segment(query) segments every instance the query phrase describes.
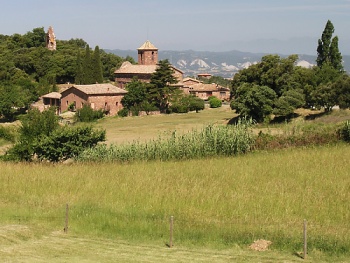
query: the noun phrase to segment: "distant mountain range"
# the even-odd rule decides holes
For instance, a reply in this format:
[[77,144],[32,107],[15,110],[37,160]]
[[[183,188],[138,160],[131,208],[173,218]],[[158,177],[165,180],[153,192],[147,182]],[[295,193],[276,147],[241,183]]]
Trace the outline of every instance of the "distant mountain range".
[[[226,78],[230,78],[241,69],[246,68],[260,61],[263,56],[267,55],[267,53],[253,53],[237,51],[216,52],[187,50],[185,51],[169,51],[167,50],[163,51],[159,51],[159,60],[168,59],[173,66],[183,71],[185,76],[195,76],[199,73],[208,73],[217,76],[221,76]],[[316,56],[308,55],[299,55],[298,66],[311,67],[315,64]],[[104,50],[122,57],[131,56],[137,61],[137,51],[133,50],[121,50],[117,49],[111,50]],[[350,56],[343,56],[344,67],[347,72],[350,72]],[[282,57],[286,57],[289,55],[284,55],[278,54]]]

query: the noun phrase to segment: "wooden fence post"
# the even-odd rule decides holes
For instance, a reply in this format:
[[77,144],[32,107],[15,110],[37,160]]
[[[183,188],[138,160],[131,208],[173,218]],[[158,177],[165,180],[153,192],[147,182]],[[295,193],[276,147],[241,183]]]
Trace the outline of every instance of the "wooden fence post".
[[173,226],[174,218],[172,215],[170,218],[170,235],[169,248],[172,248],[173,244]]
[[307,223],[306,219],[304,219],[303,234],[304,241],[303,254],[303,259],[306,259],[307,257]]
[[69,212],[68,214],[69,210],[69,207],[67,202],[66,206],[66,210],[65,221],[64,233],[67,233],[68,231],[68,216]]

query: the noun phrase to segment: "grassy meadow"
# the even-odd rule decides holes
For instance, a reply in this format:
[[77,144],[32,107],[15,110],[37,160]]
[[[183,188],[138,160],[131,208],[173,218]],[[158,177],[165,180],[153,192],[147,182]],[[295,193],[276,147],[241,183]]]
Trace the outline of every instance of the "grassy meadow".
[[[60,164],[36,163],[29,164],[0,162],[0,258],[8,262],[239,262],[300,262],[303,245],[303,219],[308,221],[308,262],[350,262],[350,190],[349,163],[350,148],[348,144],[340,143],[334,145],[255,152],[239,156],[163,162],[158,161],[117,164],[113,163],[82,163]],[[106,118],[95,125],[106,128],[108,142],[131,141],[139,138],[148,139],[173,130],[183,132],[211,123],[224,124],[232,118],[232,112],[224,108],[185,115],[153,116],[121,119]],[[270,240],[272,244],[269,251],[261,252],[252,251],[247,247],[258,239]],[[174,216],[174,248],[169,249],[169,216]],[[295,123],[263,128],[268,130],[278,129],[282,132],[293,130]],[[66,204],[69,204],[69,234],[63,234]]]
[[[348,175],[350,147],[345,145],[311,149],[298,149],[252,154],[238,157],[176,162],[153,162],[117,165],[113,164],[83,164],[61,165],[0,163],[1,174],[0,179],[1,212],[0,219],[1,225],[17,225],[34,227],[38,236],[54,231],[63,231],[65,216],[65,204],[69,203],[69,235],[94,238],[120,239],[134,242],[149,243],[163,246],[169,241],[169,218],[172,214],[175,219],[174,243],[178,246],[223,249],[237,246],[245,248],[255,240],[264,239],[272,241],[272,249],[279,251],[287,251],[292,254],[302,250],[302,226],[304,218],[308,220],[310,257],[342,255],[350,253],[350,179]],[[1,242],[7,239],[0,235]],[[4,251],[0,249],[0,256]]]

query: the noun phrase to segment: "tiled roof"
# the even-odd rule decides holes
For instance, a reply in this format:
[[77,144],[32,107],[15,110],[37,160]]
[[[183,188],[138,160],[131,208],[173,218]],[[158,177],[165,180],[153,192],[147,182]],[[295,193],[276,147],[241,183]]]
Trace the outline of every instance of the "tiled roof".
[[[115,70],[115,74],[121,73],[126,74],[153,74],[156,70],[158,66],[159,65],[140,65],[138,64],[134,65],[127,61],[125,62],[123,62],[123,63],[119,69]],[[180,72],[182,75],[183,73],[184,72],[180,70],[172,66],[171,66],[173,70]]]
[[156,48],[148,39],[142,46],[137,49],[140,50],[158,50],[158,48]]
[[123,63],[121,67],[114,72],[114,73],[118,74],[119,73],[130,73],[147,74],[151,74],[155,72],[156,71],[157,65],[134,65],[127,61]]
[[192,81],[193,82],[200,83],[202,82],[198,80],[193,78],[187,77],[183,79],[183,82]]
[[105,84],[100,84],[80,85],[74,85],[72,86],[86,94],[90,95],[107,94],[123,94],[127,93],[127,91],[123,89],[117,87],[111,84],[107,83]]
[[53,92],[46,94],[41,97],[43,98],[47,98],[56,99],[60,99],[61,97],[61,93],[57,92]]
[[195,84],[190,86],[190,91],[200,92],[204,92],[209,91],[207,92],[214,91],[229,91],[229,89],[225,88],[214,83],[210,84],[198,83],[200,84]]

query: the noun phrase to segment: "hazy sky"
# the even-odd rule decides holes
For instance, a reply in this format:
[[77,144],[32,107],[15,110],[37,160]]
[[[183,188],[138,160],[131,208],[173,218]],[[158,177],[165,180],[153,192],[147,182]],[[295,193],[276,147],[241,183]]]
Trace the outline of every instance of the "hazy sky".
[[178,0],[174,1],[164,0],[15,0],[9,1],[1,0],[1,13],[0,34],[11,35],[15,33],[23,34],[37,27],[44,27],[46,31],[49,26],[53,26],[57,39],[66,40],[73,38],[82,38],[92,47],[97,45],[101,48],[110,49],[127,49],[136,50],[144,41],[148,39],[161,50],[198,50],[219,51],[234,50],[291,54],[296,53],[316,54],[317,40],[321,35],[328,19],[332,21],[335,28],[335,33],[339,38],[340,51],[344,54],[350,54],[350,0]]

